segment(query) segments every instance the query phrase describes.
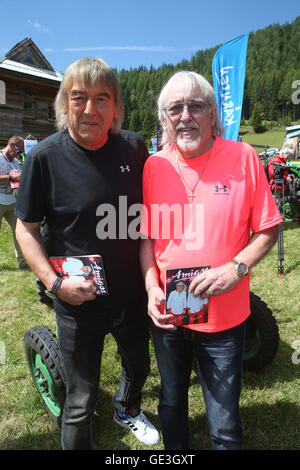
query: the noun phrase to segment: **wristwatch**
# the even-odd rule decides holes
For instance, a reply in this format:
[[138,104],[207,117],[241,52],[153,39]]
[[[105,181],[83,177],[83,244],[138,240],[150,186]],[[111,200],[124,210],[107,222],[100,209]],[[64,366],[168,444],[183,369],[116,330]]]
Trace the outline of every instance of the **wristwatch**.
[[246,264],[239,261],[238,259],[234,258],[231,260],[234,264],[234,266],[237,274],[240,279],[245,277],[247,276],[249,272],[249,268]]
[[52,286],[50,290],[45,290],[45,294],[50,298],[53,299],[57,298],[57,293],[58,289],[60,286],[63,280],[62,278],[58,277]]

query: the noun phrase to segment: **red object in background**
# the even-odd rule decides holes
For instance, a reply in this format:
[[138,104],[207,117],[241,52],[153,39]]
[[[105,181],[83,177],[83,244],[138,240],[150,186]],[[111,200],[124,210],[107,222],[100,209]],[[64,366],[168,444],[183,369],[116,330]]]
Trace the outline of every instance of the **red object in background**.
[[[11,188],[14,189],[19,188],[19,181],[11,181]],[[19,170],[13,170],[8,173],[11,175],[18,174],[20,173]]]

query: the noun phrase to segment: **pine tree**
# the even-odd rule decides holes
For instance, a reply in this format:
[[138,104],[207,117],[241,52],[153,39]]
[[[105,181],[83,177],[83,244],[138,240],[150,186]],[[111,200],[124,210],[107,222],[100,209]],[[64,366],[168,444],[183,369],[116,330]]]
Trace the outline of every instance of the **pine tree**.
[[250,123],[255,133],[258,133],[262,131],[262,121],[263,117],[262,110],[262,106],[260,102],[256,102],[254,106],[253,112],[251,118]]
[[[243,107],[243,118],[250,119],[254,123],[253,127],[258,130],[262,129],[262,119],[273,120],[283,120],[300,119],[300,105],[292,103],[292,94],[296,91],[292,87],[293,82],[300,79],[300,15],[290,24],[274,24],[258,31],[249,33]],[[213,48],[197,51],[190,61],[183,60],[176,65],[164,64],[156,69],[143,67],[121,71],[117,73],[122,88],[125,108],[125,118],[122,126],[141,133],[148,143],[156,129],[156,104],[158,96],[162,87],[177,70],[193,70],[201,74],[212,84],[212,60],[219,45]]]

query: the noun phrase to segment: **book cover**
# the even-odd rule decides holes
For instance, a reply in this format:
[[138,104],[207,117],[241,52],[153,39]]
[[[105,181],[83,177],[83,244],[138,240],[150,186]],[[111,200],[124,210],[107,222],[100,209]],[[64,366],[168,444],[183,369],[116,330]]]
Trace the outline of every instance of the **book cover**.
[[173,314],[172,318],[165,321],[169,324],[173,324],[177,326],[192,324],[204,323],[208,321],[208,298],[201,299],[188,291],[190,283],[193,279],[204,271],[210,268],[210,266],[197,266],[195,267],[191,267],[167,269],[165,275],[165,294],[166,298],[165,309],[165,314]]
[[108,295],[108,290],[102,258],[100,255],[84,255],[82,256],[66,256],[50,257],[50,261],[55,271],[60,277],[65,278],[74,279],[91,282],[95,287],[98,295]]
[[[12,189],[16,189],[19,188],[19,181],[11,181],[11,183],[10,184]],[[8,173],[11,175],[18,174],[20,174],[20,171],[18,170],[12,170]]]

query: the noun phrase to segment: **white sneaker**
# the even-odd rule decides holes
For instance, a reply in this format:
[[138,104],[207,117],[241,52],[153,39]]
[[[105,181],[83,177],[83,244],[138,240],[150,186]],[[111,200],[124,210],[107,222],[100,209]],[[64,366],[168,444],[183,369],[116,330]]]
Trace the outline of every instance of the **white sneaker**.
[[127,414],[119,413],[115,410],[114,417],[114,421],[121,426],[128,429],[135,435],[138,440],[147,445],[153,445],[159,442],[159,434],[156,428],[152,424],[146,417],[142,411],[136,417],[132,417]]

